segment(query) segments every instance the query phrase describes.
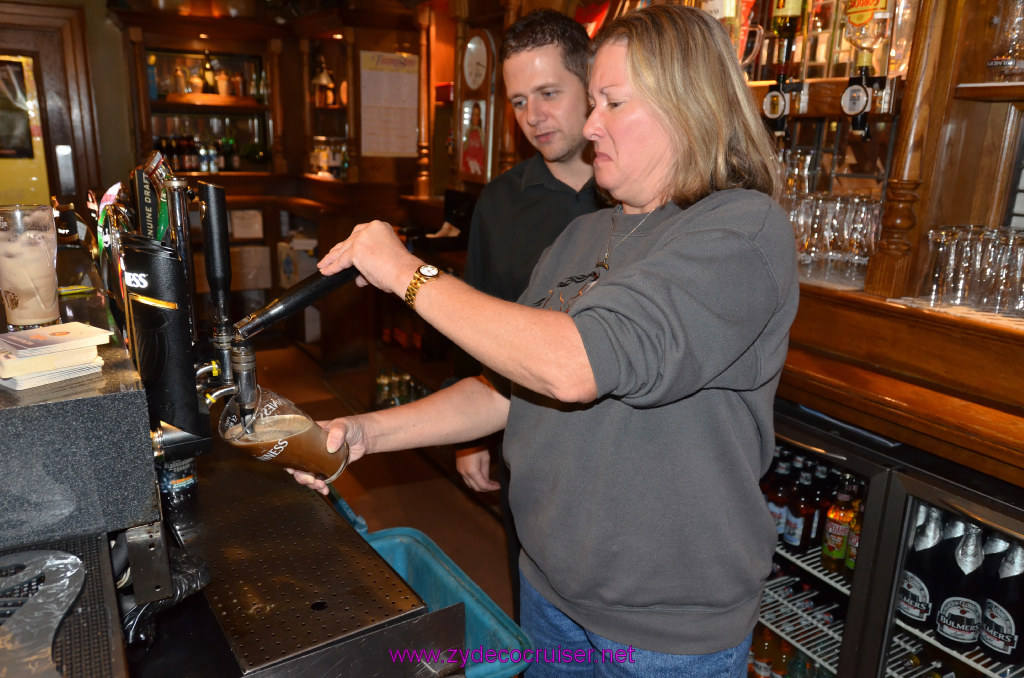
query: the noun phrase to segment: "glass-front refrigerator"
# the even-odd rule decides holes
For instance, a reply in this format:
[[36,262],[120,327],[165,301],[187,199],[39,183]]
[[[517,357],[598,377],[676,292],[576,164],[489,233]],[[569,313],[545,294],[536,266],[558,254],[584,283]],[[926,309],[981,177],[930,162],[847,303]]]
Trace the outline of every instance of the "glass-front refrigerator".
[[1024,678],[1024,660],[1019,635],[1024,613],[1024,490],[782,399],[776,402],[776,459],[761,485],[780,534],[772,574],[765,586],[760,617],[750,652],[749,675],[797,678],[976,678]]
[[898,546],[896,576],[887,579],[881,571],[876,573],[878,587],[889,586],[886,652],[877,675],[913,678],[920,676],[971,678],[978,676],[1001,678],[1024,677],[1024,649],[1020,636],[1024,618],[1024,490],[964,467],[909,449],[896,460],[890,484],[889,513],[905,527]]
[[874,611],[867,593],[871,586],[871,569],[864,564],[875,564],[885,555],[886,513],[892,462],[887,455],[893,443],[781,399],[776,402],[776,458],[761,484],[779,536],[772,573],[765,587],[760,616],[750,654],[749,675],[755,677],[825,678],[858,676],[857,663],[864,652],[881,653],[885,639],[881,630],[873,634],[866,631]]

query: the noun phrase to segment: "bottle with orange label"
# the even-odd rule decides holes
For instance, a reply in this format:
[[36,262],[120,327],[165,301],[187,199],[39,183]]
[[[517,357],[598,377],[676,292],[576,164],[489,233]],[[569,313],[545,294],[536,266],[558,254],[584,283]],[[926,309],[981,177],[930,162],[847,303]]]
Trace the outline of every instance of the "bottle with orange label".
[[830,572],[840,573],[844,570],[851,528],[857,513],[857,504],[856,500],[857,482],[851,474],[844,474],[842,485],[837,493],[835,502],[827,510],[822,531],[821,564],[824,569]]

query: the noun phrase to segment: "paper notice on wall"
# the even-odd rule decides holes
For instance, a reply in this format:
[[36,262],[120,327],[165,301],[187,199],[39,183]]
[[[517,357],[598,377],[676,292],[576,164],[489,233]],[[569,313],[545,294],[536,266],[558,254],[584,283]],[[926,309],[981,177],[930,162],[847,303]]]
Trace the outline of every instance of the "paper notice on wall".
[[361,97],[361,155],[383,157],[417,157],[418,110],[418,84],[419,56],[408,54],[360,51]]

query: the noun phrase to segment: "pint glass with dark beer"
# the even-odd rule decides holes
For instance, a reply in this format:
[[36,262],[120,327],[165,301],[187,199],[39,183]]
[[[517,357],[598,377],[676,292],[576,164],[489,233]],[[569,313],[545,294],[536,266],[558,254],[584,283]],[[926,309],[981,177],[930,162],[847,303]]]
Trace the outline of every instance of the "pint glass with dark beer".
[[221,417],[219,431],[222,438],[233,446],[242,450],[255,459],[314,474],[329,483],[338,478],[347,465],[349,449],[345,443],[339,450],[329,451],[326,444],[327,431],[287,399],[271,391],[260,389],[254,415],[251,422],[243,422],[236,400],[229,401]]

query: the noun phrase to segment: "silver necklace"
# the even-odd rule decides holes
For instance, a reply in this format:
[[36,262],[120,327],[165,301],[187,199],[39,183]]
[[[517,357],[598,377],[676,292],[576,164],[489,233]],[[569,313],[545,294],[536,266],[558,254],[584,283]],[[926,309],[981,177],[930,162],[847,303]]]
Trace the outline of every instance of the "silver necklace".
[[[658,207],[647,213],[639,223],[635,226],[612,247],[611,240],[615,225],[613,222],[606,241],[606,249],[602,260],[597,261],[594,267],[599,267],[609,271],[609,266],[608,262],[611,252],[635,232]],[[619,211],[622,209],[620,204]]]

